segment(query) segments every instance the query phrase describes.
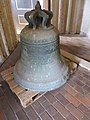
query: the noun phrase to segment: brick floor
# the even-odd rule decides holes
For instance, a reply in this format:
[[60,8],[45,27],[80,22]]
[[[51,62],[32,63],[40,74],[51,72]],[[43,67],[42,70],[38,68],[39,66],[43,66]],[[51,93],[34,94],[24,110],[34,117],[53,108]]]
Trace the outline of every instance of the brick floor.
[[11,91],[9,88],[9,87],[5,81],[0,78],[1,79],[0,82],[1,86],[0,87],[0,120],[90,120],[90,71],[87,70],[83,68],[79,67],[77,71],[72,75],[65,85],[60,88],[57,89],[46,93],[41,97],[29,106],[27,108],[23,108],[20,104],[20,103],[17,97]]

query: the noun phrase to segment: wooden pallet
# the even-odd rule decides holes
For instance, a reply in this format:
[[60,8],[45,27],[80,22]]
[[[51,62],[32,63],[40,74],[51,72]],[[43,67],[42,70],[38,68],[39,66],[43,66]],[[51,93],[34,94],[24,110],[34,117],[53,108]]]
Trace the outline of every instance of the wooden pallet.
[[[1,72],[1,74],[3,78],[8,84],[10,87],[10,88],[12,91],[13,92],[16,94],[20,101],[22,106],[25,108],[33,102],[44,94],[46,93],[44,92],[45,93],[34,92],[27,90],[22,87],[15,82],[13,75],[13,67],[12,67],[8,69],[6,69],[6,70]],[[68,64],[71,74],[76,70],[77,66],[77,64],[73,62],[68,59],[65,58],[68,63]]]
[[16,83],[13,77],[13,67],[12,67],[8,69],[6,69],[6,70],[1,72],[1,74],[3,78],[8,84],[10,88],[12,91],[13,92],[14,92],[19,99],[21,103],[21,105],[25,108],[37,99],[43,95],[41,94],[45,94],[44,93],[34,92],[27,90],[22,87]]

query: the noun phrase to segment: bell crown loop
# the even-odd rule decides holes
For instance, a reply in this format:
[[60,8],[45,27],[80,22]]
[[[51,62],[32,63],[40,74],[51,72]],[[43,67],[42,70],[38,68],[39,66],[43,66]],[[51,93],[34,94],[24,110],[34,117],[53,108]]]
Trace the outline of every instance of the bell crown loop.
[[51,26],[51,20],[53,16],[53,13],[50,11],[43,9],[41,9],[41,6],[39,1],[38,0],[36,6],[35,4],[35,9],[32,10],[25,13],[24,16],[27,21],[29,24],[29,28],[36,29],[41,28],[45,29]]
[[41,6],[39,1],[37,1],[37,4],[35,6],[35,10],[41,10]]

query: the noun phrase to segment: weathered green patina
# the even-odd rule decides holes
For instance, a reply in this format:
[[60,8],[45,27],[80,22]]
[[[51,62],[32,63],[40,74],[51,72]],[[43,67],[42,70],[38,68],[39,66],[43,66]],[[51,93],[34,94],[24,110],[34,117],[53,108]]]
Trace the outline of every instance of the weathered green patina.
[[67,65],[65,61],[61,56],[60,54],[59,37],[59,33],[57,29],[51,24],[51,19],[53,15],[52,11],[42,10],[39,2],[37,2],[37,3],[34,10],[25,13],[25,17],[26,19],[29,23],[29,25],[25,26],[25,27],[21,32],[20,36],[21,42],[21,46],[22,50],[21,53],[21,57],[19,61],[16,64],[14,68],[14,77],[17,83],[29,90],[42,92],[43,91],[47,91],[55,89],[61,86],[65,83],[68,78],[68,69]]

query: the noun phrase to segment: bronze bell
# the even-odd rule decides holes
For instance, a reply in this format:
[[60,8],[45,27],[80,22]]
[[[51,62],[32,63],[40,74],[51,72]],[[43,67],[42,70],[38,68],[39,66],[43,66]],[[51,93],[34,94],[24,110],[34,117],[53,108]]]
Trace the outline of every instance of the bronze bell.
[[21,31],[20,35],[21,43],[21,57],[16,64],[14,68],[14,78],[17,83],[23,87],[29,90],[34,91],[39,91],[39,92],[52,90],[57,88],[61,86],[67,81],[68,77],[68,69],[67,65],[65,61],[61,56],[60,54],[59,41],[59,33],[57,29],[51,24],[51,18],[53,17],[53,13],[50,11],[44,10],[44,9],[42,10],[39,2],[36,3],[35,9],[25,13],[25,17],[29,24],[30,25],[25,26],[25,28]]

